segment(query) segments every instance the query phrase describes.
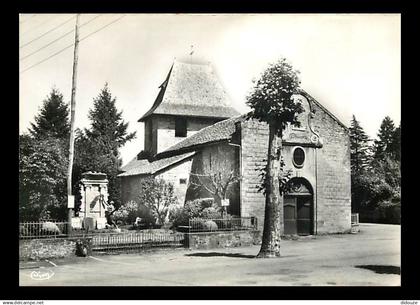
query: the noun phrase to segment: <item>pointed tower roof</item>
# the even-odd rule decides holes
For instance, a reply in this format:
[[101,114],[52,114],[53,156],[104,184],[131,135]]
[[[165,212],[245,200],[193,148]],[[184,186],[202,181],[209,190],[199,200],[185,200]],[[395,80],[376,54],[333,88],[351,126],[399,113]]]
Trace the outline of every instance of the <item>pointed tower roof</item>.
[[219,81],[210,64],[197,64],[185,63],[178,61],[174,61],[166,79],[160,87],[160,91],[151,109],[144,114],[138,121],[143,123],[150,115],[157,114],[208,117],[224,119],[239,115],[239,112],[234,109],[231,105],[231,101],[229,97]]

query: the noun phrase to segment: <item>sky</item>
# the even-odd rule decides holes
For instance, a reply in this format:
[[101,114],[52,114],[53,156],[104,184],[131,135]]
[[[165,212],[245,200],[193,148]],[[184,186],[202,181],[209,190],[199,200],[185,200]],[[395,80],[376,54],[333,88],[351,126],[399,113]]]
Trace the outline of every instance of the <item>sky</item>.
[[[124,165],[143,149],[144,125],[137,121],[152,105],[159,91],[159,86],[165,79],[174,60],[198,62],[210,62],[232,101],[233,107],[243,114],[249,110],[245,103],[252,86],[253,79],[257,79],[268,64],[284,56],[300,73],[301,87],[317,100],[348,127],[353,113],[368,135],[375,138],[383,118],[388,115],[398,126],[401,118],[401,19],[399,14],[213,14],[81,14],[80,19],[80,39],[78,59],[75,128],[89,128],[88,110],[92,108],[93,100],[107,82],[111,92],[116,98],[116,107],[123,112],[123,118],[129,125],[128,132],[137,131],[137,138],[120,149]],[[57,88],[63,95],[66,102],[70,101],[71,93],[75,15],[65,14],[20,14],[19,52],[20,62],[19,125],[20,133],[26,132],[52,88]],[[194,52],[190,58],[191,48]]]

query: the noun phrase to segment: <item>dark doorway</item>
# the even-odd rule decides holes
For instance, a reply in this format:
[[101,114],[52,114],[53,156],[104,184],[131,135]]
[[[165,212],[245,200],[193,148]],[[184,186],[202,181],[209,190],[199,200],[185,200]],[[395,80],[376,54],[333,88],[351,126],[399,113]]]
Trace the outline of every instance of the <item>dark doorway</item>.
[[311,188],[308,183],[302,179],[291,179],[292,186],[284,198],[284,235],[309,235],[313,234],[313,197]]

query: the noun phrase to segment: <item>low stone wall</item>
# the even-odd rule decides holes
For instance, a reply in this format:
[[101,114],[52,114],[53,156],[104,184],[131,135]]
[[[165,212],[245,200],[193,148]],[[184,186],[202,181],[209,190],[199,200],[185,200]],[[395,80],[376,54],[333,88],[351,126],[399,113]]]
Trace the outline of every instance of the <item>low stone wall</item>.
[[74,256],[76,255],[76,243],[77,239],[58,238],[56,239],[44,239],[22,240],[19,241],[19,260],[37,260],[57,258],[62,258]]
[[255,245],[261,243],[261,235],[259,231],[231,231],[227,232],[208,232],[186,233],[186,237],[188,240],[188,247],[191,249],[201,249],[224,248],[237,247]]

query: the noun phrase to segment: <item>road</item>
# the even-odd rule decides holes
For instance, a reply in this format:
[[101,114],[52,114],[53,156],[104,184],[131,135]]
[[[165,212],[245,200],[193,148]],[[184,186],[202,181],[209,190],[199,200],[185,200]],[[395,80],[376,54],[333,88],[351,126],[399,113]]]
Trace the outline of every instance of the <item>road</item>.
[[[79,258],[68,261],[43,262],[42,268],[30,268],[22,262],[20,272],[20,286],[27,286],[231,286],[377,286],[400,286],[399,268],[401,259],[400,250],[400,225],[361,224],[359,234],[341,234],[305,237],[297,240],[281,240],[281,257],[270,259],[255,259],[260,246],[224,249],[200,250],[175,249],[143,254],[97,255],[86,258]],[[363,268],[356,266],[368,266]]]

